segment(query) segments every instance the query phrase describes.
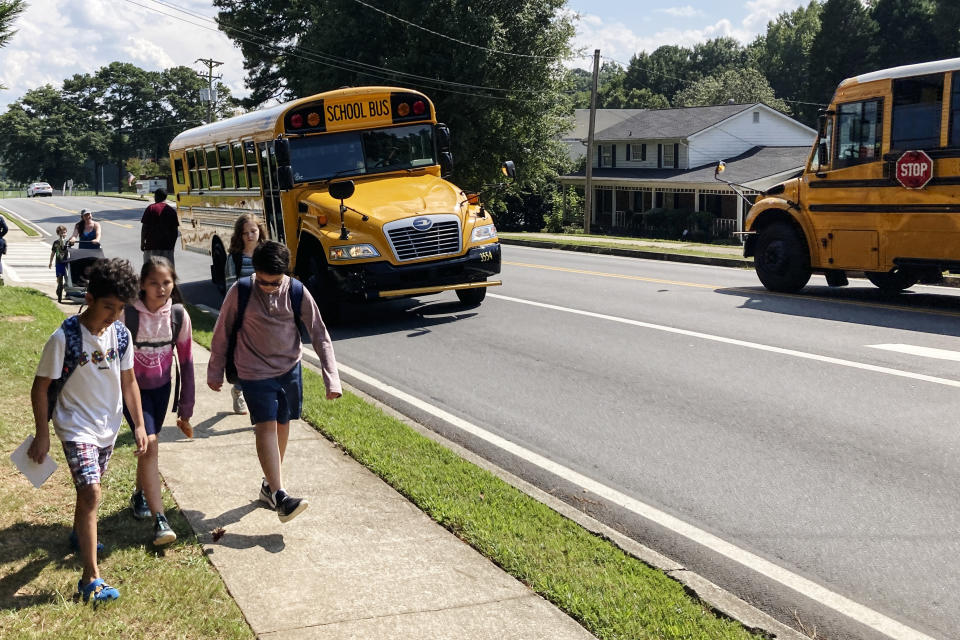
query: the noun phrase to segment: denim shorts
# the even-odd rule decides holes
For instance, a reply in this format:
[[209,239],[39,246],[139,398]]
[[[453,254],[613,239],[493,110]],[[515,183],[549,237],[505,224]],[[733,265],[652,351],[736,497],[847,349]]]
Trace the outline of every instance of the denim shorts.
[[[171,381],[155,389],[140,389],[140,397],[146,435],[157,435],[161,431],[170,397],[171,389]],[[123,406],[123,414],[132,431],[134,425],[125,402]]]
[[273,421],[280,423],[287,423],[294,419],[300,419],[302,408],[302,382],[301,365],[299,361],[290,371],[279,376],[260,380],[246,380],[240,379],[238,383],[242,390],[247,406],[252,424]]
[[74,483],[77,488],[87,485],[100,484],[103,476],[106,472],[109,460],[113,451],[113,446],[101,448],[94,444],[68,441],[64,441],[62,444],[66,460],[72,476]]

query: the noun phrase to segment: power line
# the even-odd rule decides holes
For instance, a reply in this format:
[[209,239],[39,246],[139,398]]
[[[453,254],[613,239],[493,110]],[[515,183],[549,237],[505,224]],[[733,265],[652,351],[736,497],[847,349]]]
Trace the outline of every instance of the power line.
[[559,60],[563,59],[562,57],[550,56],[543,56],[528,54],[522,54],[498,50],[493,49],[460,40],[432,30],[412,22],[399,17],[383,10],[362,0],[353,0],[354,2],[402,23],[431,34],[460,44],[489,52],[497,54],[526,58],[531,58],[553,60]]

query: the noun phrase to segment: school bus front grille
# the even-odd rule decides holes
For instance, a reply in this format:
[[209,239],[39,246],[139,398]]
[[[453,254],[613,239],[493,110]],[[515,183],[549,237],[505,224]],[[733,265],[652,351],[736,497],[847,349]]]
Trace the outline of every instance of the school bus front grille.
[[454,216],[444,216],[445,220],[435,220],[431,228],[424,231],[417,230],[410,223],[394,226],[387,230],[389,240],[398,261],[404,261],[436,256],[459,253],[461,246],[461,234],[459,220]]

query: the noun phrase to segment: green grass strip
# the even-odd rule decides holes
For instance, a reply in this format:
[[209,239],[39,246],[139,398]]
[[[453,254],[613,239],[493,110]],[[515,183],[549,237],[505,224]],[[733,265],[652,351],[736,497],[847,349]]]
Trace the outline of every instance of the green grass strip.
[[[304,368],[304,419],[402,494],[432,518],[582,624],[600,639],[734,639],[757,638],[737,622],[717,616],[701,602],[689,596],[680,584],[566,518],[492,474],[472,464],[349,392],[336,402],[327,402],[321,376]],[[192,308],[196,341],[208,347],[213,323],[212,317]]]
[[[0,456],[0,594],[0,638],[84,640],[90,638],[154,638],[251,640],[255,636],[168,491],[164,491],[167,516],[180,539],[162,551],[152,547],[152,523],[133,520],[127,502],[135,484],[136,464],[130,430],[123,425],[103,483],[98,525],[100,540],[106,545],[98,563],[103,577],[120,591],[120,601],[97,609],[71,601],[82,567],[66,541],[72,528],[75,493],[58,439],[52,434],[50,454],[61,468],[37,491],[14,468],[7,455]],[[35,431],[29,393],[43,344],[65,317],[47,296],[33,289],[0,286],[0,448],[8,453]]]
[[36,236],[40,235],[35,229],[25,224],[20,218],[5,211],[0,211],[0,215],[3,215],[4,219],[14,224],[22,230],[27,236]]
[[[560,239],[555,237],[541,237],[520,233],[500,233],[501,238],[540,242],[554,245],[558,248],[585,246],[612,248],[668,254],[685,255],[713,258],[728,258],[742,260],[752,260],[752,258],[744,258],[738,253],[723,251],[711,250],[707,248],[712,246],[729,248],[734,245],[699,245],[704,248],[698,248],[694,244],[692,249],[689,243],[667,240],[651,240],[639,238],[626,238],[595,236],[582,236],[574,235]],[[663,246],[653,243],[666,243],[682,245],[677,247],[669,246]]]

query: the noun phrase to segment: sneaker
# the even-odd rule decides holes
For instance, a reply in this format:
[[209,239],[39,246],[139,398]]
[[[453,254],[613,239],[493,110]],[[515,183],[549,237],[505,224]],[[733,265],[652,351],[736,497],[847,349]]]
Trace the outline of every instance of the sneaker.
[[[72,530],[69,536],[69,543],[72,550],[77,551],[79,550],[79,543],[77,535],[75,530]],[[104,550],[104,544],[98,541],[96,546],[97,552]]]
[[154,546],[163,546],[171,543],[175,541],[177,537],[175,533],[170,526],[166,518],[163,514],[157,514],[154,527],[154,537],[153,542]]
[[135,491],[130,498],[130,504],[134,518],[141,520],[147,519],[151,517],[152,513],[147,503],[142,491]]
[[267,505],[270,509],[275,510],[276,508],[276,504],[269,486],[265,479],[263,479],[261,485],[259,497],[259,500]]
[[234,386],[231,391],[233,402],[233,409],[236,414],[247,414],[248,412],[244,397],[240,388],[236,386]]
[[277,491],[274,497],[276,504],[276,511],[281,522],[288,522],[304,511],[309,505],[308,500],[301,498],[295,498],[290,496],[282,489]]
[[85,603],[91,601],[94,606],[107,601],[115,600],[119,598],[119,593],[117,589],[107,584],[104,580],[97,578],[85,586],[82,584],[82,580],[78,582],[78,590],[74,597],[78,600],[81,599]]

